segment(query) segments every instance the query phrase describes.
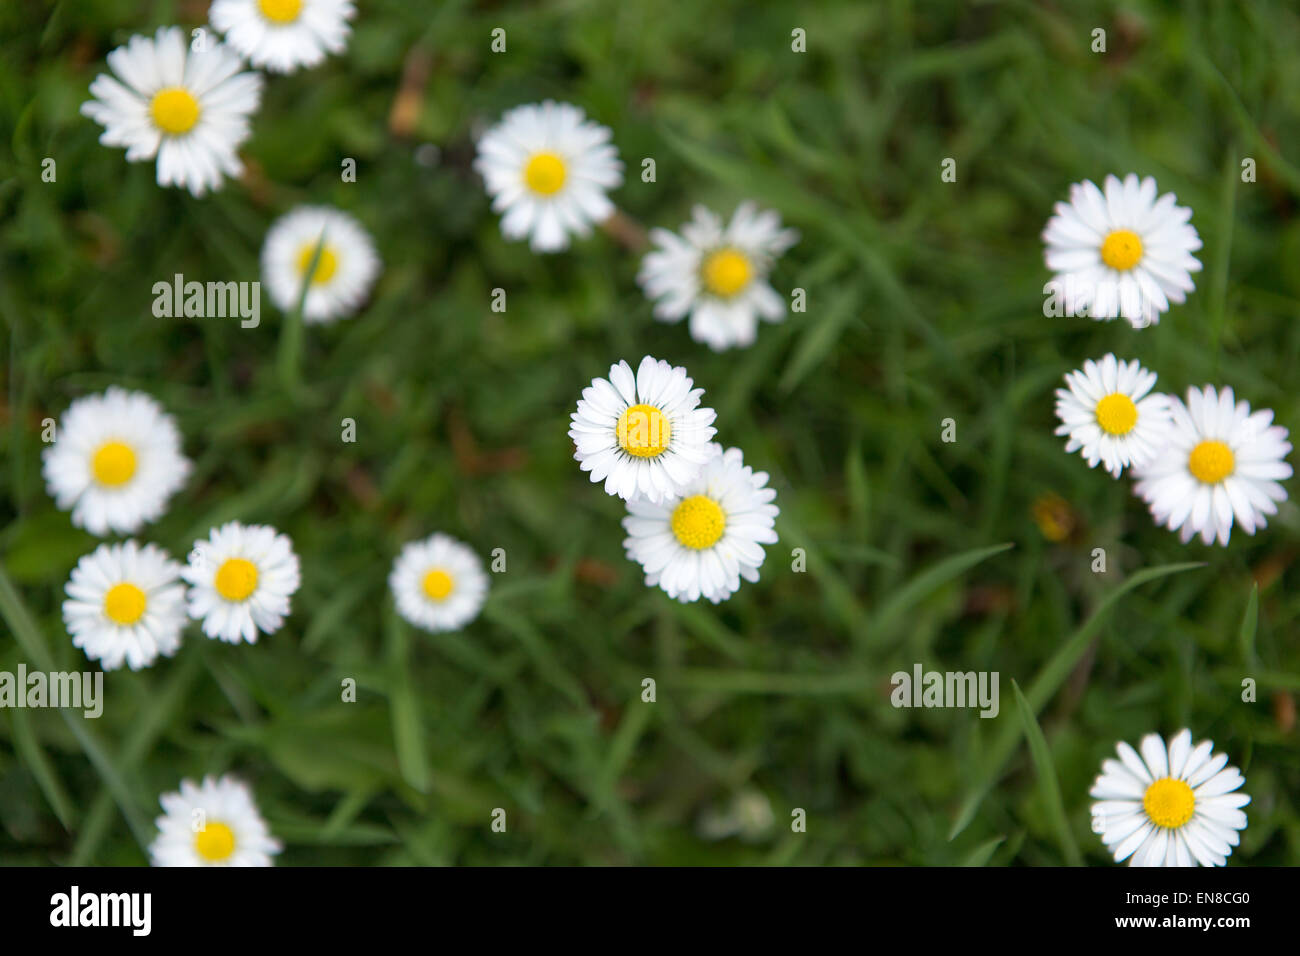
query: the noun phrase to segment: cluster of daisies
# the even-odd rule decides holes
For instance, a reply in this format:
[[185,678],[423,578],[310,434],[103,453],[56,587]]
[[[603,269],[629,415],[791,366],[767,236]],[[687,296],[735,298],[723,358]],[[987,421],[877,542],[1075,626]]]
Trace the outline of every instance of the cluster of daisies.
[[[552,252],[567,249],[571,236],[587,237],[593,224],[607,221],[617,212],[606,193],[622,184],[622,167],[609,129],[590,120],[577,106],[549,101],[515,107],[479,139],[475,166],[484,180],[507,240],[528,239],[534,252]],[[688,317],[690,337],[716,351],[753,344],[759,321],[780,322],[787,312],[786,302],[767,280],[775,260],[798,240],[797,232],[783,227],[776,213],[744,201],[727,221],[700,205],[678,234],[659,227],[649,232],[653,249],[643,259],[638,277],[658,319],[672,324]]]
[[742,450],[713,443],[715,410],[699,406],[704,389],[695,387],[685,368],[645,355],[635,373],[624,360],[610,367],[608,378],[597,378],[584,390],[571,419],[569,435],[575,446],[575,458],[593,482],[604,482],[605,491],[624,500],[628,512],[624,520],[626,556],[643,567],[648,587],[658,586],[671,597],[686,603],[705,598],[716,604],[736,593],[742,578],[756,583],[765,554],[762,545],[776,543],[775,519],[779,512],[767,475],[744,464]]
[[[1273,423],[1272,410],[1254,411],[1229,388],[1189,388],[1185,399],[1154,391],[1158,376],[1135,361],[1118,360],[1112,352],[1065,375],[1066,388],[1056,390],[1056,411],[1068,453],[1078,451],[1092,468],[1100,464],[1116,479],[1128,468],[1135,477],[1134,492],[1145,501],[1157,523],[1179,533],[1184,544],[1199,534],[1203,543],[1227,545],[1234,524],[1253,534],[1287,497],[1280,481],[1290,477],[1288,430]],[[1195,288],[1192,275],[1202,267],[1194,255],[1202,245],[1187,208],[1178,206],[1174,194],[1159,195],[1154,179],[1130,174],[1123,180],[1108,175],[1101,189],[1090,181],[1072,186],[1069,203],[1059,203],[1043,234],[1047,267],[1055,274],[1044,290],[1057,297],[1068,314],[1108,320],[1124,317],[1135,329],[1150,326]],[[1223,866],[1239,840],[1239,831],[1246,827],[1244,778],[1208,740],[1193,746],[1191,732],[1183,729],[1167,744],[1157,733],[1144,736],[1138,751],[1123,741],[1117,745],[1118,759],[1107,759],[1091,790],[1093,827],[1116,860],[1135,866]]]
[[[1116,479],[1128,467],[1136,478],[1134,492],[1144,500],[1157,523],[1179,533],[1184,544],[1199,534],[1203,543],[1227,545],[1234,524],[1253,535],[1287,496],[1280,481],[1293,475],[1285,457],[1291,450],[1286,428],[1273,424],[1273,412],[1237,399],[1231,387],[1188,388],[1186,400],[1153,391],[1158,376],[1135,362],[1108,355],[1064,376],[1067,387],[1056,391],[1057,434],[1067,437],[1066,452],[1079,451],[1092,468],[1100,463]],[[1187,208],[1178,206],[1172,193],[1158,197],[1155,180],[1130,174],[1124,181],[1109,175],[1102,190],[1089,181],[1072,187],[1070,204],[1059,203],[1044,233],[1047,266],[1057,273],[1049,286],[1095,319],[1124,317],[1138,328],[1157,322],[1159,315],[1195,288],[1190,274],[1201,267],[1193,253],[1202,246]]]
[[[289,614],[291,598],[300,583],[299,563],[288,538],[271,527],[228,522],[194,544],[184,567],[159,546],[134,540],[102,544],[79,560],[68,581],[62,613],[74,644],[108,671],[125,665],[135,671],[176,653],[187,621],[199,620],[206,636],[232,643],[255,643],[259,634],[275,633]],[[75,400],[56,426],[55,441],[44,450],[43,471],[48,490],[60,508],[71,511],[72,523],[98,536],[130,535],[162,516],[171,498],[185,483],[191,471],[174,419],[149,395],[112,386],[105,392]]]

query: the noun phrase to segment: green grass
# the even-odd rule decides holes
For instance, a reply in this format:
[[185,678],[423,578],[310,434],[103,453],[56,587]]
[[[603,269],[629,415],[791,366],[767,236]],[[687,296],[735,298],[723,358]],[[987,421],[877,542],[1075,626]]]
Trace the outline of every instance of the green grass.
[[[161,24],[201,25],[204,3],[22,2],[0,11],[0,343],[0,667],[83,668],[60,619],[61,590],[76,560],[95,546],[49,499],[40,474],[41,420],[111,383],[152,392],[177,418],[196,471],[165,517],[140,535],[182,556],[217,521],[270,522],[293,537],[305,574],[287,627],[253,647],[211,643],[192,627],[178,656],[139,673],[109,673],[102,719],[51,711],[0,711],[0,863],[142,864],[159,795],[186,777],[232,770],[249,780],[290,864],[770,863],[1035,865],[1108,861],[1090,825],[1088,786],[1117,741],[1188,727],[1230,754],[1254,800],[1234,865],[1300,863],[1300,755],[1293,716],[1300,685],[1300,513],[1289,503],[1261,534],[1209,549],[1154,526],[1127,482],[1090,470],[1054,436],[1053,391],[1065,371],[1110,350],[1156,369],[1164,390],[1223,383],[1297,432],[1300,353],[1300,15],[1283,0],[1041,4],[842,0],[805,7],[722,2],[677,9],[644,0],[526,4],[365,2],[347,53],[310,72],[271,78],[245,154],[249,177],[204,200],[155,186],[152,164],[129,164],[77,110],[110,49]],[[778,210],[803,236],[773,275],[777,289],[805,288],[809,310],[762,330],[754,348],[716,355],[653,317],[634,280],[640,255],[605,232],[549,258],[504,241],[471,164],[474,132],[511,106],[549,97],[575,102],[611,128],[630,175],[612,198],[633,221],[676,228],[699,201],[726,213],[744,197]],[[719,438],[771,475],[782,511],[761,580],[722,605],[678,605],[647,587],[622,551],[621,507],[578,471],[565,430],[581,388],[615,361],[648,353],[686,365],[719,415]],[[1042,227],[1071,182],[1134,170],[1191,206],[1204,246],[1196,292],[1151,329],[1042,315]],[[340,205],[375,234],[386,267],[364,315],[330,327],[297,327],[264,299],[262,321],[153,318],[151,285],[163,279],[256,280],[262,235],[275,216],[303,201]],[[439,529],[508,559],[482,616],[463,633],[433,637],[407,628],[392,610],[384,579],[401,544]],[[998,670],[1002,712],[893,709],[888,678],[920,661],[929,670]],[[430,58],[410,135],[395,135],[388,120],[412,51]],[[762,795],[772,820],[724,838],[702,824]],[[1033,503],[1052,493],[1064,500],[1075,531],[1052,543],[1034,522]],[[508,53],[489,52],[495,26],[507,28]],[[792,28],[807,30],[808,53],[790,52]],[[1242,158],[1257,160],[1258,182],[1240,182]],[[1107,29],[1108,53],[1089,51],[1095,27]],[[343,158],[357,159],[357,183],[340,182]],[[957,159],[957,183],[940,181],[943,158]],[[490,311],[492,289],[507,290],[508,312]],[[1241,701],[1244,677],[1258,680],[1258,702]],[[640,181],[642,158],[656,159],[657,182]],[[343,418],[356,420],[357,443],[340,442]],[[57,182],[40,181],[43,158],[57,160]],[[435,166],[415,161],[424,143],[439,148]],[[1090,571],[1096,547],[1107,549],[1107,573]],[[496,807],[507,810],[507,833],[489,829]],[[807,832],[790,832],[793,809],[806,810]],[[942,419],[955,419],[957,442],[940,441]],[[356,680],[357,702],[339,700],[343,679]],[[640,701],[645,677],[657,681],[656,703]]]

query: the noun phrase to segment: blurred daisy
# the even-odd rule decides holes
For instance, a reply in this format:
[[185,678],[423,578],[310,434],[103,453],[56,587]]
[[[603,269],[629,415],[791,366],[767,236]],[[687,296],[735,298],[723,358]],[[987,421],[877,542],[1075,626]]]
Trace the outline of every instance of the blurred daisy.
[[748,346],[754,342],[759,318],[776,323],[786,314],[786,302],[769,284],[766,277],[775,259],[799,239],[796,230],[781,228],[779,216],[773,211],[759,211],[754,202],[741,203],[725,228],[717,215],[700,205],[692,210],[692,221],[682,226],[680,235],[659,227],[649,235],[656,248],[645,256],[638,278],[648,298],[655,300],[654,315],[665,322],[678,322],[688,313],[691,338],[719,351],[735,346]]
[[191,586],[188,593],[188,610],[190,617],[201,620],[205,635],[231,643],[256,642],[259,633],[270,635],[279,629],[290,612],[290,599],[300,585],[299,560],[288,537],[270,527],[230,522],[211,531],[208,539],[196,541],[188,566],[180,573]]
[[1092,805],[1093,827],[1118,863],[1128,858],[1131,866],[1223,866],[1239,840],[1239,831],[1247,826],[1246,814],[1240,809],[1251,801],[1248,795],[1235,792],[1246,782],[1236,767],[1226,767],[1227,754],[1212,755],[1213,742],[1206,740],[1193,747],[1191,731],[1183,729],[1167,744],[1158,734],[1147,734],[1140,743],[1141,755],[1125,742],[1116,745],[1120,760],[1106,758],[1089,794],[1099,801]]
[[79,560],[65,588],[68,598],[62,605],[63,618],[75,646],[82,649],[90,659],[100,661],[103,670],[114,670],[125,664],[134,671],[151,665],[159,655],[170,657],[179,649],[181,631],[187,622],[179,565],[163,550],[149,543],[142,547],[132,540],[121,544],[103,544]]
[[1136,470],[1135,493],[1144,499],[1157,523],[1180,532],[1184,544],[1199,532],[1203,543],[1227,545],[1234,520],[1250,535],[1267,524],[1265,515],[1273,515],[1287,495],[1279,481],[1292,476],[1292,468],[1284,459],[1291,450],[1287,429],[1273,424],[1273,411],[1265,409],[1252,414],[1248,402],[1236,402],[1231,387],[1217,392],[1208,385],[1203,390],[1188,389],[1186,405],[1171,395],[1172,427],[1168,448],[1150,465]]
[[380,262],[370,236],[353,216],[331,207],[299,206],[276,220],[268,230],[261,254],[262,275],[273,303],[285,313],[296,308],[306,285],[303,318],[307,323],[323,323],[354,314],[365,300],[380,270]]
[[243,168],[236,151],[250,134],[248,118],[259,106],[263,78],[255,72],[240,72],[243,63],[237,53],[220,44],[209,44],[200,52],[189,48],[184,32],[178,27],[159,28],[153,40],[137,35],[108,55],[107,62],[114,75],[99,74],[89,88],[94,99],[83,104],[80,112],[106,128],[99,141],[106,146],[125,147],[128,162],[157,159],[157,184],[187,188],[196,197],[221,187],[225,176],[238,177]]
[[43,450],[43,471],[48,491],[60,509],[71,510],[71,522],[93,534],[130,533],[161,516],[171,496],[184,485],[192,465],[181,453],[181,439],[173,418],[149,395],[112,386],[103,393],[74,400],[57,427],[55,441]]
[[164,867],[231,866],[240,867],[273,866],[273,857],[283,849],[280,842],[272,837],[254,802],[251,792],[244,783],[228,775],[219,778],[205,777],[198,787],[191,780],[182,780],[179,792],[164,793],[159,800],[165,813],[155,820],[159,832],[149,849],[152,865]]
[[1192,254],[1203,246],[1195,228],[1190,224],[1191,210],[1177,205],[1174,193],[1158,196],[1154,178],[1129,174],[1122,182],[1111,174],[1104,179],[1105,195],[1091,180],[1071,186],[1069,203],[1058,202],[1044,232],[1046,264],[1056,275],[1048,287],[1062,298],[1068,315],[1089,315],[1098,320],[1122,316],[1137,328],[1158,322],[1171,303],[1182,303],[1195,286],[1191,275],[1203,266]]
[[279,73],[290,73],[301,67],[315,67],[328,55],[344,52],[351,27],[348,22],[356,13],[352,0],[215,0],[210,8],[209,17],[212,26],[225,36],[227,42],[255,66]]
[[534,252],[560,251],[568,247],[570,234],[588,236],[591,223],[607,220],[615,211],[605,192],[622,184],[622,168],[608,128],[588,120],[577,106],[549,101],[512,109],[479,139],[475,168],[484,179],[495,212],[503,214],[501,228],[506,239],[517,240],[529,236]]
[[488,591],[488,578],[477,555],[467,546],[444,534],[435,534],[428,538],[407,544],[396,559],[389,577],[389,585],[399,612],[411,624],[431,632],[458,630],[477,618]]
[[623,542],[629,559],[639,562],[646,573],[646,585],[661,587],[669,596],[685,603],[705,598],[716,604],[739,590],[741,578],[756,583],[765,554],[761,545],[778,541],[773,522],[780,511],[774,503],[775,490],[767,487],[768,475],[744,465],[741,449],[712,444],[711,457],[697,477],[685,485],[680,494],[658,505],[642,500],[629,500],[623,526],[629,537]]
[[1056,415],[1063,423],[1054,434],[1068,436],[1067,453],[1080,449],[1091,468],[1100,462],[1116,478],[1126,466],[1139,467],[1152,462],[1168,441],[1171,424],[1168,396],[1159,393],[1149,394],[1157,379],[1156,374],[1142,368],[1138,362],[1117,361],[1113,354],[1107,354],[1100,362],[1086,361],[1082,369],[1065,374],[1068,389],[1057,389]]
[[597,378],[583,392],[571,419],[569,435],[576,445],[575,457],[583,471],[590,472],[592,482],[605,481],[605,492],[629,500],[640,495],[655,503],[677,495],[694,479],[711,454],[709,443],[717,430],[711,426],[716,416],[714,409],[698,407],[704,389],[694,389],[685,369],[645,355],[635,375],[624,360],[610,367],[609,379]]

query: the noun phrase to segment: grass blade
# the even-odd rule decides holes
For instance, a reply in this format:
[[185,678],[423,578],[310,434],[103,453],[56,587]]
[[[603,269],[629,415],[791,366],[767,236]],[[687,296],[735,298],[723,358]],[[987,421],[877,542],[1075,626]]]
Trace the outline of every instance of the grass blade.
[[1054,827],[1061,851],[1070,866],[1082,866],[1082,857],[1072,834],[1062,798],[1059,783],[1047,741],[1035,716],[1017,682],[1012,679],[1012,687],[1022,725],[1037,772],[1041,791]]

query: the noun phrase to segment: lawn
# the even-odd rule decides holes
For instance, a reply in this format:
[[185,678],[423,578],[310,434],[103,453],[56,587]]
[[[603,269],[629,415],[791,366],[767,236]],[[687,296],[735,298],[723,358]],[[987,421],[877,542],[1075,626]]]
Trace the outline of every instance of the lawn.
[[[1064,373],[1111,351],[1158,371],[1164,391],[1215,383],[1300,430],[1300,219],[1300,12],[1284,0],[1007,3],[833,0],[811,4],[603,2],[489,3],[362,0],[347,50],[316,69],[269,77],[238,180],[203,198],[156,185],[153,162],[129,163],[78,110],[111,49],[163,25],[202,26],[205,2],[16,2],[0,11],[0,671],[98,669],[70,642],[60,609],[71,568],[100,542],[57,509],[41,475],[42,422],[112,384],[151,393],[177,420],[194,473],[160,520],[136,534],[182,559],[212,526],[231,520],[272,525],[292,538],[304,572],[286,627],[252,646],[210,641],[192,624],[176,657],[105,674],[101,718],[57,710],[0,710],[0,863],[145,865],[160,795],[187,778],[230,772],[248,781],[288,865],[480,864],[1114,865],[1091,827],[1089,787],[1117,743],[1188,727],[1244,772],[1250,822],[1229,865],[1300,863],[1300,763],[1294,698],[1300,690],[1300,511],[1289,501],[1254,538],[1235,528],[1229,547],[1181,544],[1121,481],[1065,452],[1052,408]],[[566,429],[582,389],[616,362],[649,354],[686,367],[717,414],[718,439],[770,476],[781,511],[760,579],[718,605],[671,601],[623,555],[623,505],[580,472]],[[1044,315],[1043,225],[1074,182],[1149,174],[1191,210],[1204,246],[1195,291],[1151,328]],[[505,240],[473,163],[476,138],[509,108],[550,98],[575,104],[610,129],[626,168],[617,223],[551,256]],[[771,275],[778,292],[803,289],[807,307],[761,329],[753,347],[716,353],[654,317],[636,279],[648,228],[678,228],[698,202],[725,214],[750,198],[802,234]],[[255,280],[269,224],[299,203],[337,205],[374,235],[384,268],[365,308],[351,320],[307,327],[262,299],[261,321],[154,316],[155,282]],[[458,633],[426,634],[396,615],[386,577],[401,545],[438,530],[504,559],[480,618]],[[924,670],[998,673],[1000,712],[893,707],[891,674]]]

